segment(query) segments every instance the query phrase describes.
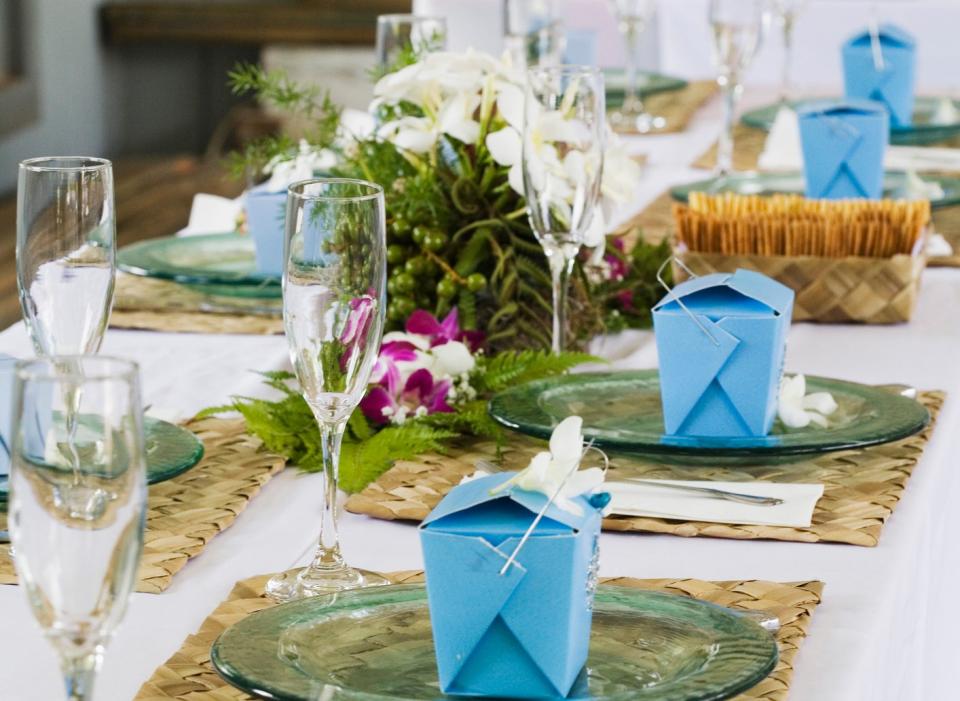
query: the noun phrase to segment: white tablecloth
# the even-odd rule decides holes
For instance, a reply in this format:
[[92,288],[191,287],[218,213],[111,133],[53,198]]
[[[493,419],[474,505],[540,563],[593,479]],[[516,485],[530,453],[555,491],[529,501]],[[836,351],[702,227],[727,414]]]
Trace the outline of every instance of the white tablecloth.
[[[951,392],[931,442],[877,548],[627,534],[603,534],[601,573],[639,577],[756,578],[784,581],[820,579],[826,582],[825,596],[795,663],[797,671],[791,701],[859,701],[958,698],[954,669],[960,650],[955,637],[960,617],[951,586],[960,574],[960,547],[947,536],[958,532],[960,418],[955,397],[960,391],[960,270],[928,270],[915,320],[909,325],[878,327],[794,325],[789,338],[788,369],[873,383],[899,382]],[[162,595],[134,594],[124,623],[110,646],[99,684],[98,701],[129,700],[157,666],[163,663],[227,594],[237,579],[285,568],[302,559],[317,530],[320,498],[318,478],[289,470],[269,483],[238,520],[174,578],[173,586]],[[141,364],[146,403],[187,414],[233,395],[257,393],[260,381],[251,371],[286,366],[286,344],[281,337],[216,336],[109,330],[102,352],[134,358]],[[19,587],[0,587],[0,700],[45,701],[61,698],[55,658],[33,621]],[[380,571],[419,568],[422,563],[415,527],[345,514],[342,523],[343,545],[351,563]],[[716,109],[698,118],[688,133],[637,140],[631,147],[649,153],[652,162],[636,204],[645,204],[669,184],[703,175],[671,164],[690,162],[715,137]],[[650,335],[636,333],[617,344],[620,367],[652,367],[657,361]],[[0,352],[27,355],[31,350],[20,324],[0,334]],[[622,351],[631,342],[633,353]]]

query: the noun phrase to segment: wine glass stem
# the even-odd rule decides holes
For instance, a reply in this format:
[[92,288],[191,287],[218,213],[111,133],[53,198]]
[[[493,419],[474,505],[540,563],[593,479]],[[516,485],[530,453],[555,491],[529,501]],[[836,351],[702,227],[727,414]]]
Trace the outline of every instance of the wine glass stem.
[[639,35],[640,31],[636,22],[624,20],[622,29],[627,53],[626,62],[626,87],[622,111],[626,114],[642,114],[644,110],[643,102],[638,89],[638,63],[637,56]]
[[100,657],[98,653],[91,653],[73,656],[62,655],[61,660],[61,669],[64,679],[67,697],[67,701],[90,701],[93,696],[93,689],[95,677],[99,665]]
[[560,247],[549,247],[546,251],[551,273],[553,293],[553,313],[552,350],[554,354],[559,354],[566,348],[566,321],[567,301],[569,285],[569,276],[573,266],[573,258],[567,258],[563,251]]
[[340,450],[346,422],[331,423],[318,419],[321,441],[324,479],[323,484],[324,497],[321,524],[317,550],[309,569],[313,571],[325,571],[342,569],[346,566],[340,551],[338,532],[338,479]]
[[741,87],[738,82],[728,79],[721,83],[724,100],[724,125],[718,142],[716,175],[721,176],[730,174],[733,170],[734,139],[733,134],[735,114]]
[[788,14],[783,17],[782,32],[783,32],[784,54],[781,82],[781,102],[785,104],[789,101],[792,90],[791,80],[792,48],[793,18]]

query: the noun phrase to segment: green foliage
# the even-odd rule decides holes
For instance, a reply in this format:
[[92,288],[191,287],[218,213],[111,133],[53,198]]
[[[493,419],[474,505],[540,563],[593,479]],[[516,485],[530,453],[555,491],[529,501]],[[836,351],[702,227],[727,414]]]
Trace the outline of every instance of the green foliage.
[[[493,439],[500,445],[503,440],[503,429],[488,415],[487,402],[492,394],[514,384],[561,374],[581,363],[599,361],[595,357],[580,353],[567,353],[557,356],[545,351],[504,352],[491,358],[480,355],[470,383],[478,392],[478,398],[458,404],[455,412],[409,418],[405,423],[378,428],[372,427],[360,411],[354,411],[348,422],[342,443],[339,478],[341,488],[350,493],[357,493],[391,467],[396,460],[411,459],[426,453],[444,453],[453,441],[474,438]],[[323,469],[321,436],[314,416],[289,372],[264,372],[263,377],[266,384],[279,392],[280,398],[272,400],[237,397],[231,404],[205,409],[197,417],[204,417],[236,411],[246,419],[248,431],[260,438],[268,450],[285,456],[291,464],[306,472],[317,472]]]

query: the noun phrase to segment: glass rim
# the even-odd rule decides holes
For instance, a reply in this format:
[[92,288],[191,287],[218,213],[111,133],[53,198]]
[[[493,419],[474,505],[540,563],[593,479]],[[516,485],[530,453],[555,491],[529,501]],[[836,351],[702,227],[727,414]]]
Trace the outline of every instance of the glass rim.
[[594,75],[602,77],[603,73],[599,67],[586,64],[556,64],[558,65],[538,66],[534,66],[527,69],[527,75],[538,74],[585,74]]
[[[383,187],[378,184],[366,180],[350,178],[312,178],[294,182],[289,185],[287,191],[288,197],[294,197],[300,200],[311,201],[344,202],[357,202],[375,199],[383,197],[384,193]],[[366,194],[348,195],[309,194],[302,191],[306,186],[315,185],[357,185],[371,190]]]
[[411,13],[386,13],[377,16],[377,23],[391,21],[409,21],[413,22],[422,21],[430,21],[446,23],[446,18],[438,15],[422,15]]
[[[99,157],[77,156],[44,156],[22,160],[19,164],[19,169],[37,172],[92,172],[112,168],[112,161]],[[63,165],[53,165],[58,162]],[[70,165],[71,161],[76,165]]]
[[[72,355],[56,355],[18,360],[15,364],[15,374],[17,379],[27,381],[51,381],[60,380],[66,377],[77,377],[87,381],[126,380],[136,380],[139,373],[139,365],[135,361],[108,355],[76,354]],[[79,366],[78,372],[65,372],[57,368],[58,364],[68,365],[74,363]],[[91,364],[102,367],[95,367],[88,371],[86,366]]]

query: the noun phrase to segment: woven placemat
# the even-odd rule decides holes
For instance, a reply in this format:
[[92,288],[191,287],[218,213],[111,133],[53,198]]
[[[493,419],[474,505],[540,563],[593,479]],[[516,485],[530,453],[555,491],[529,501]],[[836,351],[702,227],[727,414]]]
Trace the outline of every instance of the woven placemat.
[[[781,583],[753,580],[717,582],[689,579],[668,579],[646,580],[627,578],[603,578],[604,583],[665,592],[704,600],[726,607],[768,612],[777,615],[782,625],[777,635],[780,659],[774,671],[755,687],[737,697],[737,701],[784,701],[794,672],[793,665],[796,654],[807,632],[813,612],[821,600],[824,584],[820,582]],[[228,596],[203,623],[197,632],[187,638],[181,647],[141,688],[134,701],[160,701],[174,699],[181,701],[250,701],[252,697],[230,686],[215,672],[210,661],[210,647],[222,631],[251,614],[274,605],[261,594],[268,575],[238,582]],[[385,575],[394,583],[423,582],[422,572],[398,572]]]
[[685,131],[692,118],[708,100],[716,94],[718,89],[715,81],[691,81],[683,89],[660,92],[654,94],[644,99],[644,107],[651,114],[663,117],[666,121],[665,128],[656,132],[657,134],[676,133]]
[[[247,433],[243,419],[208,418],[187,423],[186,427],[195,433],[203,442],[205,450],[204,457],[196,467],[170,480],[150,486],[143,555],[141,561],[137,591],[157,594],[169,587],[175,574],[193,557],[199,554],[214,537],[228,528],[265,483],[285,467],[285,458],[265,452],[259,439]],[[16,575],[9,553],[10,545],[0,545],[0,584],[16,584]],[[6,514],[1,514],[0,519],[5,529]]]
[[[803,542],[833,542],[872,547],[878,543],[883,525],[898,503],[907,481],[919,461],[933,429],[933,421],[925,431],[904,440],[864,449],[833,452],[811,459],[779,465],[741,465],[721,467],[688,467],[657,464],[617,455],[614,460],[617,470],[635,476],[656,479],[738,481],[754,480],[793,483],[824,483],[824,494],[816,506],[810,528],[752,525],[734,525],[643,517],[614,516],[603,520],[605,530],[650,532],[686,536],[704,536],[738,539],[768,539]],[[426,456],[418,461],[401,461],[361,492],[350,497],[345,505],[348,511],[388,520],[421,521],[443,497],[466,476],[474,473],[477,459],[493,459],[495,445],[479,442],[469,449],[444,456]],[[504,454],[504,467],[514,469],[525,466],[543,444],[521,437],[511,436],[509,447]],[[919,398],[935,419],[944,399],[944,392],[923,392]]]
[[[275,305],[277,300],[260,301],[241,298],[212,298],[188,287],[170,281],[119,273],[116,282],[114,305],[110,320],[111,327],[169,332],[268,335],[282,333],[284,324],[279,314],[271,315],[244,313],[244,305]],[[229,312],[210,311],[210,304],[215,309],[231,308]]]

